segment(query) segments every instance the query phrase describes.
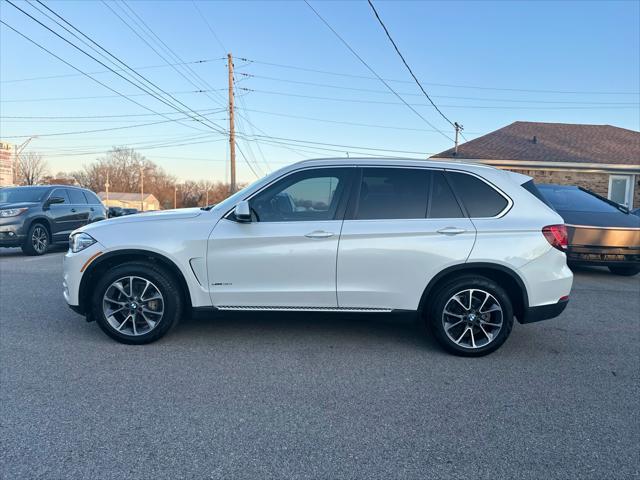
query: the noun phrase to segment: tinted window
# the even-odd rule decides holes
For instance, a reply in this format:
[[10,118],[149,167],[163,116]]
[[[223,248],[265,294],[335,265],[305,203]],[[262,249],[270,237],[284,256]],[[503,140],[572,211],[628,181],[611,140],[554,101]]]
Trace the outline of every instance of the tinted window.
[[422,218],[426,217],[429,180],[430,171],[422,169],[394,168],[364,168],[363,171],[357,210],[355,219],[399,219]]
[[447,172],[447,177],[450,181],[457,194],[461,199],[470,217],[475,218],[488,217],[492,217],[497,215],[504,210],[508,203],[505,198],[485,182],[471,175],[467,174],[452,172]]
[[595,196],[576,187],[567,187],[548,185],[539,185],[541,193],[546,197],[556,210],[571,211],[608,213],[615,212],[619,212],[619,209]]
[[249,202],[257,221],[264,222],[332,220],[336,214],[340,198],[352,169],[348,168],[339,168],[335,169],[314,169],[290,175],[257,195]]
[[446,181],[444,174],[440,172],[432,172],[432,182],[431,197],[428,218],[459,218],[464,216],[458,203],[451,189]]
[[81,190],[73,189],[67,189],[68,194],[71,202],[73,204],[86,204],[87,202]]
[[36,202],[40,202],[49,190],[49,187],[18,187],[14,188],[4,188],[0,189],[0,203]]
[[544,203],[549,206],[551,206],[549,202],[540,191],[536,185],[533,180],[531,180],[521,185],[522,187],[537,198]]
[[51,194],[49,198],[58,197],[63,199],[65,201],[61,203],[66,203],[66,204],[70,203],[69,197],[68,197],[66,189],[61,189],[59,188],[54,190]]
[[87,203],[92,204],[100,204],[102,203],[98,197],[92,192],[87,190],[83,190],[83,193],[87,201]]

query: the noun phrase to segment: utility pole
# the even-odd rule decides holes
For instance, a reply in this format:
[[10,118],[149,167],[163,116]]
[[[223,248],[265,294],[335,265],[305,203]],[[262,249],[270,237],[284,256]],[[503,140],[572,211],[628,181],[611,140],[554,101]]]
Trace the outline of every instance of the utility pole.
[[205,207],[209,205],[209,189],[207,188],[206,192],[206,196]]
[[140,166],[140,194],[141,192],[140,204],[141,208],[140,211],[144,211],[144,173],[143,168],[144,167]]
[[177,209],[177,184],[178,183],[174,184],[174,209]]
[[233,71],[233,61],[232,54],[228,53],[228,68],[229,112],[229,132],[230,154],[230,195],[236,192],[236,168],[235,145],[234,105]]
[[32,140],[38,138],[37,134],[36,136],[32,136],[26,139],[22,144],[18,145],[14,145],[14,163],[12,175],[13,177],[12,182],[15,184],[17,180],[20,173],[20,167],[19,156],[22,152]]
[[455,132],[455,140],[454,155],[457,155],[458,151],[459,137],[459,133],[463,130],[463,126],[459,124],[456,122],[454,122]]
[[109,180],[109,170],[107,170],[105,187],[106,195],[106,202],[107,208],[109,205],[109,189],[110,185]]

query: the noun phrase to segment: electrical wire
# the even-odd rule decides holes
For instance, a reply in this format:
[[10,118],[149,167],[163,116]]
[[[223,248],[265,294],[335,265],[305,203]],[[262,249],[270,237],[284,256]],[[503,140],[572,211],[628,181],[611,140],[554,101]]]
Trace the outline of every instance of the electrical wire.
[[438,131],[443,136],[453,142],[455,142],[453,138],[443,132],[430,122],[412,106],[408,103],[371,67],[368,64],[338,33],[311,5],[308,0],[304,0],[307,5],[314,13],[325,25],[365,67],[372,73],[403,103],[414,113],[432,128]]

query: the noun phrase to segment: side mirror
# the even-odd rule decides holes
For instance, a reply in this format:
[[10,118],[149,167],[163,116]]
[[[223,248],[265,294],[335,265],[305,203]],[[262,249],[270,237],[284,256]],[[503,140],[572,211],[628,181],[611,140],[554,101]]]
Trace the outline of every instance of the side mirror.
[[56,204],[60,204],[65,202],[65,199],[61,197],[51,197],[45,202],[44,207],[47,208],[51,206],[49,205]]
[[234,209],[234,214],[236,219],[240,222],[251,222],[251,210],[248,201],[244,200],[236,205]]

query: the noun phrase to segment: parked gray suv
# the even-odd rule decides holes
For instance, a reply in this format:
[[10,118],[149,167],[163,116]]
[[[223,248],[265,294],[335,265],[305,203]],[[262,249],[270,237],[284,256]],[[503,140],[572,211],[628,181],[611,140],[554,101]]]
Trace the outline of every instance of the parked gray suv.
[[52,185],[48,186],[0,187],[0,247],[21,247],[24,253],[30,255],[40,255],[45,254],[51,244],[66,244],[72,231],[86,224],[107,218],[107,210],[95,193],[86,189],[62,185]]

